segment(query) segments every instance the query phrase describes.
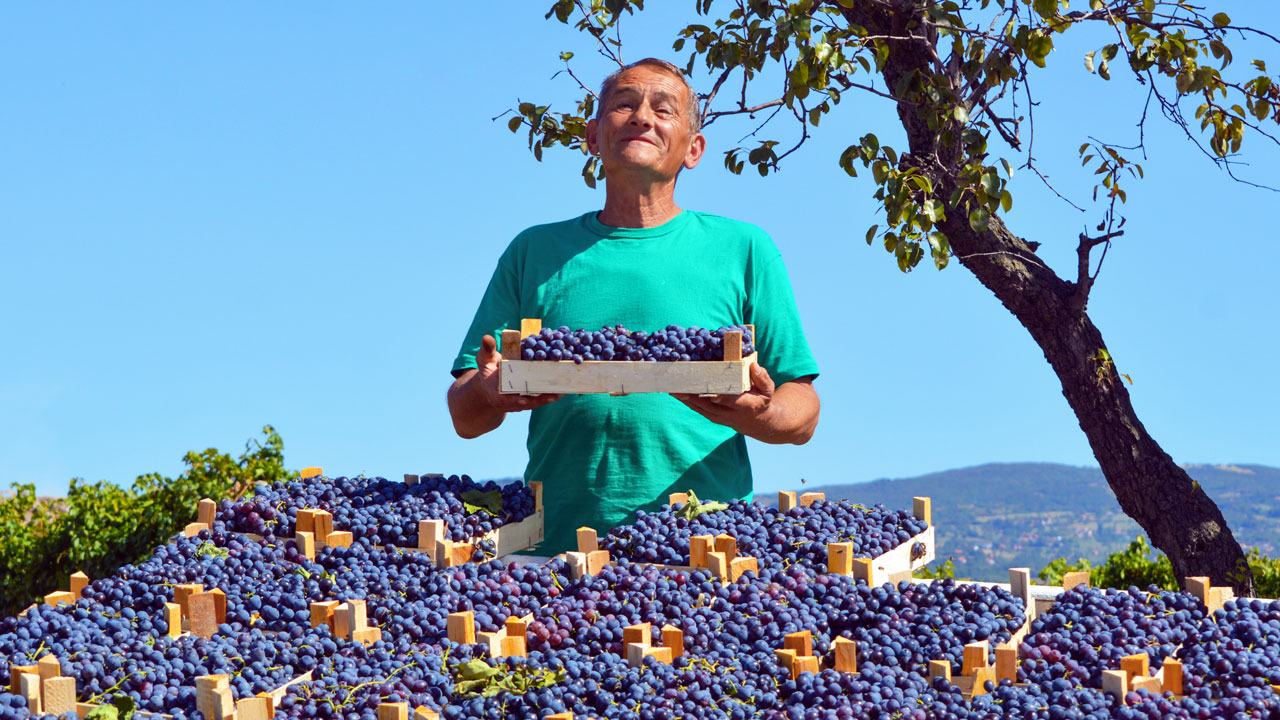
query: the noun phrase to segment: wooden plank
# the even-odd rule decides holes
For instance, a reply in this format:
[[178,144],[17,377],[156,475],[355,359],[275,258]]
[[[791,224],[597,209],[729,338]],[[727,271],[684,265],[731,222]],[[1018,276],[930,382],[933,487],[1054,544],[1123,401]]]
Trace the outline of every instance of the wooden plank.
[[623,644],[640,644],[646,646],[651,646],[651,625],[648,623],[641,623],[626,627],[623,629]]
[[215,611],[215,621],[219,624],[226,623],[227,605],[227,599],[225,593],[220,589],[215,588],[209,591],[213,598]]
[[1162,691],[1171,691],[1174,695],[1181,696],[1183,693],[1183,668],[1181,662],[1172,658],[1167,658],[1164,662],[1161,669],[1162,681]]
[[818,501],[825,501],[825,493],[821,492],[807,492],[800,495],[799,500],[800,507],[807,507]]
[[651,647],[646,648],[643,656],[647,658],[651,657],[665,664],[671,664],[674,660],[674,655],[671,648],[663,647]]
[[668,504],[673,506],[678,504],[682,505],[689,503],[689,497],[688,493],[682,492],[677,492],[668,494]]
[[367,605],[365,600],[361,599],[350,599],[346,602],[349,621],[349,624],[353,631],[364,629],[368,627],[367,616]]
[[1063,577],[1063,591],[1070,590],[1082,584],[1086,588],[1090,588],[1090,580],[1088,571],[1066,572]]
[[[439,714],[425,706],[420,706],[415,709],[414,716],[414,720],[439,720]],[[568,720],[572,720],[571,716]]]
[[274,707],[270,697],[255,696],[238,700],[235,705],[236,709],[236,720],[271,720],[274,716]]
[[1136,677],[1141,678],[1150,676],[1149,663],[1149,656],[1145,653],[1139,653],[1123,657],[1120,664],[1120,669],[1127,673],[1131,681]]
[[780,491],[778,497],[778,508],[779,512],[784,513],[798,506],[797,493],[792,491]]
[[521,340],[522,338],[540,333],[542,329],[542,323],[541,319],[527,318],[522,318],[521,322],[520,333]]
[[1120,704],[1126,704],[1126,696],[1129,690],[1129,678],[1127,673],[1122,670],[1104,670],[1102,673],[1102,686],[1103,692],[1115,696]]
[[332,547],[338,547],[349,548],[352,544],[354,540],[352,531],[334,531],[325,536],[324,541],[327,546]]
[[211,526],[215,520],[218,506],[217,502],[209,498],[202,498],[198,504],[198,513],[197,522]]
[[696,568],[709,567],[708,563],[707,554],[714,551],[714,545],[715,541],[714,536],[708,535],[699,535],[690,537],[690,565]]
[[179,637],[182,633],[182,607],[176,603],[164,602],[164,617],[168,627],[166,635],[172,638]]
[[323,475],[323,469],[320,467],[313,467],[305,467],[300,471],[299,476],[303,480],[321,476]]
[[20,682],[22,674],[39,674],[39,666],[34,663],[29,665],[14,665],[10,666],[10,674],[9,691],[13,694],[20,694]]
[[827,543],[828,561],[828,573],[848,576],[852,574],[853,554],[853,546],[852,542]]
[[797,678],[801,673],[806,672],[817,674],[820,670],[819,659],[815,656],[797,656],[792,666],[792,672],[793,678]]
[[328,601],[316,601],[310,603],[310,620],[312,628],[327,625],[333,628],[333,617],[337,607],[341,604],[337,601],[332,600]]
[[513,635],[509,634],[500,640],[502,656],[519,657],[527,657],[527,638],[523,635]]
[[34,714],[42,714],[41,689],[41,678],[37,671],[35,673],[21,673],[19,677],[19,686],[17,694],[25,699],[30,712]]
[[807,630],[786,634],[783,639],[783,647],[794,651],[797,656],[806,656],[813,655],[812,643],[813,645],[812,633]]
[[880,577],[877,571],[873,560],[868,558],[851,558],[852,574],[855,580],[863,580],[866,584],[874,587],[880,585]]
[[1148,676],[1133,678],[1131,684],[1131,690],[1135,691],[1140,690],[1145,690],[1150,693],[1158,695],[1162,692],[1161,683],[1160,679]]
[[477,632],[477,643],[483,645],[487,648],[490,657],[495,659],[504,656],[502,641],[507,637],[507,630],[503,628],[495,632],[487,632],[483,631]]
[[188,538],[197,536],[201,531],[210,529],[210,526],[206,524],[197,522],[192,522],[183,527],[183,535]]
[[[877,578],[879,582],[883,582],[883,578],[891,577],[903,572],[912,572],[924,566],[936,559],[935,526],[930,525],[924,532],[920,533],[889,551],[875,558],[874,565],[877,571]],[[912,558],[911,548],[918,542],[924,546],[924,554]]]
[[90,579],[83,571],[78,571],[70,575],[69,587],[72,594],[77,598],[81,597],[83,590],[89,585]]
[[382,633],[381,628],[375,627],[366,627],[353,630],[351,634],[351,638],[354,642],[358,642],[366,646],[368,646],[382,639]]
[[577,550],[584,553],[598,550],[599,546],[597,532],[594,528],[584,526],[578,528],[576,532],[577,546]]
[[664,625],[661,630],[661,634],[663,646],[671,649],[673,658],[677,658],[683,656],[684,652],[684,643],[683,632],[678,628],[672,625]]
[[193,584],[186,584],[174,586],[174,602],[180,605],[183,616],[190,617],[190,610],[189,599],[195,594],[203,592],[203,585],[197,583]]
[[928,525],[932,525],[931,514],[931,498],[927,497],[913,497],[913,516],[917,519],[924,521]]
[[998,681],[1008,680],[1015,683],[1017,679],[1018,651],[1016,648],[1003,645],[995,649],[995,662],[996,676]]
[[434,552],[437,544],[446,537],[446,525],[444,519],[426,519],[418,521],[418,532],[419,536],[417,548],[432,553],[434,558]]
[[629,643],[624,645],[626,658],[629,666],[634,667],[641,667],[646,654],[649,649],[649,645],[638,643]]
[[218,630],[216,601],[213,592],[200,592],[190,596],[188,601],[189,607],[190,629],[192,634],[207,639],[211,638]]
[[535,497],[535,512],[540,514],[544,511],[543,502],[543,483],[540,481],[529,481],[528,485]]
[[756,557],[740,556],[732,559],[729,564],[729,582],[735,582],[744,574],[748,571],[759,573],[758,562]]
[[1029,568],[1011,568],[1009,572],[1011,593],[1023,601],[1028,619],[1035,616],[1035,605],[1031,593],[1031,577]]
[[544,512],[541,508],[541,483],[535,492],[539,509],[532,515],[518,522],[501,526],[481,536],[480,540],[487,540],[493,542],[497,558],[535,547],[544,540]]
[[538,394],[542,393],[575,394],[687,393],[692,394],[740,394],[750,389],[750,368],[757,358],[755,354],[739,361],[644,362],[640,361],[586,361],[580,364],[569,361],[528,361],[503,359],[500,364],[500,392],[506,394]]
[[75,604],[77,597],[68,591],[56,591],[44,595],[44,603],[49,606],[53,607],[62,603]]
[[928,671],[930,680],[939,677],[943,678],[949,682],[952,680],[952,667],[950,662],[945,660],[930,660],[928,666]]
[[295,522],[295,532],[306,532],[315,533],[315,521],[314,523],[315,514],[320,511],[314,509],[304,508],[297,511]]
[[857,645],[855,641],[842,637],[838,637],[832,642],[834,653],[834,664],[836,672],[857,673]]
[[738,361],[742,360],[743,354],[743,337],[741,331],[726,331],[722,340],[723,356],[724,361]]
[[298,550],[303,556],[309,560],[314,560],[316,555],[316,542],[314,534],[310,532],[299,531],[295,534],[294,541]]
[[332,626],[334,637],[345,638],[350,638],[353,629],[350,624],[350,618],[349,605],[345,602],[337,605],[334,609],[332,617]]
[[713,576],[721,580],[723,583],[728,582],[730,571],[729,563],[727,557],[724,553],[716,551],[710,551],[706,553],[708,566],[711,571]]
[[334,532],[333,516],[330,512],[322,510],[313,511],[314,525],[314,532],[318,540],[322,538],[327,540],[328,536]]
[[416,485],[419,481],[420,477],[416,474],[405,473],[403,476],[405,484],[409,486]]
[[273,705],[278,706],[290,687],[303,682],[310,682],[313,676],[311,670],[299,676],[294,678],[288,683],[266,694],[272,699]]
[[409,712],[408,703],[401,702],[399,703],[380,703],[377,707],[377,720],[409,720]]
[[57,657],[51,654],[46,654],[37,661],[37,672],[40,676],[42,680],[58,677],[62,675],[60,662]]
[[982,695],[987,694],[986,683],[990,682],[994,685],[997,681],[994,667],[987,666],[977,669],[971,679],[972,684],[968,694],[972,697],[976,697]]
[[963,648],[963,659],[962,674],[966,676],[973,676],[979,668],[989,667],[989,643],[984,640],[965,644]]
[[501,332],[500,343],[500,352],[504,359],[520,360],[521,356],[520,350],[521,338],[520,330],[507,329]]
[[728,561],[731,562],[738,556],[738,550],[736,537],[726,534],[715,535],[715,551],[725,554]]
[[476,643],[474,616],[473,611],[461,611],[447,615],[447,636],[453,642],[461,644],[472,644]]

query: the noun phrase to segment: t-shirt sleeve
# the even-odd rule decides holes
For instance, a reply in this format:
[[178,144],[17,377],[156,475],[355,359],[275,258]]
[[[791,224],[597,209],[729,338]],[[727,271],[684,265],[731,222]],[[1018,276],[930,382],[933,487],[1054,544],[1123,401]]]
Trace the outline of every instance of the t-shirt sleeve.
[[461,371],[477,367],[476,357],[483,335],[490,334],[500,341],[502,330],[520,327],[520,292],[517,262],[519,237],[508,246],[499,260],[452,366],[452,373],[456,375]]
[[781,255],[770,239],[762,234],[763,238],[757,244],[753,254],[752,271],[749,280],[750,289],[747,300],[747,322],[755,325],[758,361],[768,372],[776,385],[820,373],[805,336],[789,278]]

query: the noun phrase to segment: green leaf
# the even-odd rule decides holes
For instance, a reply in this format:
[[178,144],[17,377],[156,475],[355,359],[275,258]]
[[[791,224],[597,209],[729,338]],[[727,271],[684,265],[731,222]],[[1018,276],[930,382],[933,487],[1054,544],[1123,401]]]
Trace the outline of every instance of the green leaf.
[[1014,170],[1010,163],[1005,159],[1001,157],[1001,162],[1006,173],[1007,178],[1011,179],[1014,174]]
[[493,516],[497,516],[502,510],[502,496],[501,491],[495,490],[487,492],[472,489],[463,492],[460,497],[468,514],[474,514],[482,510]]
[[927,199],[921,205],[921,213],[931,221],[936,223],[942,220],[945,216],[943,209],[940,203],[932,199]]
[[111,705],[101,705],[96,707],[85,716],[85,720],[120,720],[119,710]]
[[672,514],[690,521],[699,516],[706,513],[724,510],[729,507],[726,503],[715,501],[700,501],[697,497],[695,492],[692,489],[688,491],[689,501],[679,510]]
[[1013,201],[1012,196],[1008,190],[1001,190],[1000,201],[1003,211],[1007,213],[1011,210]]
[[206,557],[225,558],[229,557],[229,553],[228,549],[219,547],[211,541],[204,541],[197,549],[195,553],[196,557]]
[[990,213],[985,207],[978,207],[970,212],[968,217],[970,226],[974,231],[981,232],[986,231],[989,225]]
[[1098,75],[1105,80],[1110,80],[1109,67],[1107,61],[1103,60],[1098,67]]
[[459,677],[469,680],[483,680],[494,676],[501,672],[499,668],[490,665],[482,659],[476,659],[468,662],[459,664],[457,670]]
[[931,248],[931,252],[936,267],[940,270],[946,267],[949,262],[950,250],[949,241],[945,234],[939,231],[935,231],[928,234],[928,241]]
[[968,123],[969,119],[969,111],[962,105],[957,105],[954,110],[953,114],[957,122],[964,124]]
[[870,227],[866,234],[866,241],[868,245],[871,245],[878,230],[878,224],[877,224]]
[[91,711],[85,716],[85,720],[131,720],[135,713],[136,705],[132,697],[124,694],[118,694],[112,697],[111,703],[98,706]]
[[508,126],[511,132],[517,132],[521,126],[523,121],[522,117],[518,116],[514,116],[508,121]]
[[1219,12],[1212,17],[1212,20],[1215,26],[1220,28],[1228,26],[1232,23],[1230,18],[1225,12]]
[[1095,67],[1094,58],[1096,51],[1091,51],[1085,54],[1085,66],[1087,70],[1091,73],[1095,72]]

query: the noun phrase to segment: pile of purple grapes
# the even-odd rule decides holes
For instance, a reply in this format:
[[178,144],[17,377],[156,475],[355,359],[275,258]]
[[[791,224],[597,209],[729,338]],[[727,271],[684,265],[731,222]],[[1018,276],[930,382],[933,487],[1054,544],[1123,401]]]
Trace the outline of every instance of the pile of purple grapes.
[[572,332],[566,325],[557,329],[543,328],[539,333],[523,338],[521,342],[521,359],[535,361],[572,361],[579,364],[585,361],[646,361],[657,362],[720,361],[724,359],[723,341],[726,332],[737,331],[742,333],[742,353],[744,357],[754,352],[752,332],[746,325],[735,325],[712,330],[695,326],[685,328],[674,324],[656,332],[631,331],[619,325],[594,332],[580,329]]
[[[285,719],[376,720],[381,703],[403,702],[450,720],[543,718],[559,712],[600,720],[1015,720],[1280,718],[1280,602],[1233,601],[1213,614],[1186,593],[1073,589],[1036,620],[1019,648],[1018,685],[1005,681],[974,698],[927,672],[930,660],[945,660],[960,674],[965,643],[980,641],[1006,643],[1026,618],[1022,601],[1001,588],[946,580],[874,586],[826,571],[823,543],[838,539],[853,542],[858,552],[875,555],[924,529],[905,513],[832,502],[780,512],[739,503],[686,520],[666,508],[604,538],[616,561],[593,575],[572,579],[565,559],[519,564],[490,559],[483,544],[464,566],[437,569],[427,556],[398,547],[390,530],[426,511],[449,513],[464,505],[457,492],[488,487],[457,478],[398,490],[383,480],[327,480],[266,486],[256,498],[223,504],[213,526],[192,537],[176,537],[145,561],[92,581],[73,605],[40,606],[0,622],[0,679],[51,654],[76,685],[78,701],[97,705],[128,696],[140,710],[183,720],[202,720],[195,679],[224,673],[237,700],[281,689],[277,714]],[[723,584],[708,573],[634,562],[666,546],[659,563],[684,564],[688,534],[730,532],[762,562],[733,583]],[[1148,653],[1153,673],[1171,657],[1183,661],[1185,698],[1136,690],[1122,699],[1101,692],[1098,677],[1130,653]],[[227,615],[212,637],[170,636],[165,604],[174,602],[176,587],[190,582],[225,593]],[[361,525],[360,540],[349,547],[324,547],[310,560],[286,536],[299,509],[318,505]],[[512,618],[528,618],[527,657],[492,657],[484,644],[459,644],[449,634],[449,615],[471,611],[476,632],[497,632]],[[369,624],[381,629],[381,639],[368,645],[334,634],[327,623],[312,627],[311,602],[364,600]],[[625,660],[625,628],[649,622],[654,646],[667,642],[659,629],[670,625],[682,631],[683,653],[669,665],[651,657],[634,667]],[[774,655],[788,635],[808,630],[819,670],[792,676]],[[0,690],[0,720],[34,719],[26,698],[10,687]],[[833,649],[840,638],[857,643],[858,673],[836,672]],[[525,491],[500,488],[497,494],[519,514]],[[252,540],[240,527],[265,528]]]

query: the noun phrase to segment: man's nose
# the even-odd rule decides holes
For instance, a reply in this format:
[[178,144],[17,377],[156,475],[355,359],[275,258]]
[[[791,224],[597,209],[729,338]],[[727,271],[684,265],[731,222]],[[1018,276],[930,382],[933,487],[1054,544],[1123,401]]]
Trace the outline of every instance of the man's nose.
[[652,108],[646,103],[640,103],[630,117],[631,124],[636,125],[641,125],[646,128],[652,126],[653,116]]

